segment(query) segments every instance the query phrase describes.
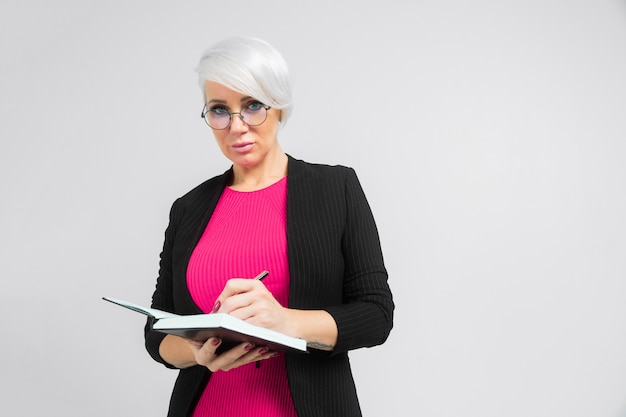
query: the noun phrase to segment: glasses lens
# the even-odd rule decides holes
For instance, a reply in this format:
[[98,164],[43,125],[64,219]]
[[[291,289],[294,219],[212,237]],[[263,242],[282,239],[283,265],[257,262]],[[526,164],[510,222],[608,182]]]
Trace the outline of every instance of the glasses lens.
[[230,121],[230,115],[227,110],[219,107],[213,108],[207,108],[206,105],[203,113],[205,122],[212,128],[218,130],[225,129],[229,125]]
[[266,107],[262,104],[258,102],[253,102],[245,107],[241,112],[242,117],[245,123],[250,126],[254,126],[262,124],[266,119],[267,115],[267,111]]

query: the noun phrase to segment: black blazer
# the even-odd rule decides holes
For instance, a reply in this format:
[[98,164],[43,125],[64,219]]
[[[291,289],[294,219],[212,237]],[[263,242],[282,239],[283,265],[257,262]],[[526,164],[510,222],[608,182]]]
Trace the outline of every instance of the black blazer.
[[[287,182],[287,238],[290,278],[289,307],[297,309],[325,309],[334,319],[338,328],[338,341],[332,353],[312,350],[307,354],[286,354],[286,363],[289,385],[298,417],[362,416],[347,354],[349,350],[383,344],[392,329],[394,306],[381,251],[377,229],[370,208],[354,170],[346,167],[311,164],[289,157]],[[207,225],[223,190],[232,181],[232,168],[226,173],[208,180],[174,202],[170,214],[152,307],[180,314],[196,314],[201,312],[192,299],[186,285],[186,270],[192,252]],[[195,366],[180,371],[172,393],[168,417],[189,416],[212,373],[206,367]],[[159,344],[165,335],[151,330],[151,324],[149,320],[145,329],[146,348],[153,358],[171,368],[159,355]]]

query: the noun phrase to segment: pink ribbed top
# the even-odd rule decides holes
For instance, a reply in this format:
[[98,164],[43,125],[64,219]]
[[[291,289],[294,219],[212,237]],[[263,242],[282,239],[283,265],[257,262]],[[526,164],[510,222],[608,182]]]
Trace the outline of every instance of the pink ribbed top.
[[[288,302],[289,280],[286,234],[286,204],[287,180],[284,178],[268,187],[254,192],[240,192],[226,188],[220,199],[207,227],[191,256],[187,272],[187,284],[193,299],[203,312],[210,312],[217,297],[221,292],[227,280],[234,277],[253,277],[266,268],[271,273],[263,282],[281,305],[286,306]],[[193,417],[213,416],[232,417],[258,416],[275,417],[296,416],[288,386],[284,355],[280,354],[272,358],[262,361],[260,367],[250,364],[226,372],[220,371],[213,374],[196,407]]]

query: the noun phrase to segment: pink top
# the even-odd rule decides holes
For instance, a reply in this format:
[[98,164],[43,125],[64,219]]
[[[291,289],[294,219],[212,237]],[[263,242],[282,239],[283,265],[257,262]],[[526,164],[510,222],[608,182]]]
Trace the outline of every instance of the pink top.
[[[234,277],[253,277],[265,269],[271,273],[262,281],[282,306],[288,305],[289,281],[286,234],[286,206],[287,180],[284,178],[268,187],[254,192],[238,192],[226,187],[207,226],[191,257],[187,272],[187,284],[194,302],[205,312],[210,312],[217,297],[221,292],[227,280]],[[296,416],[287,380],[284,354],[262,361],[259,369],[252,363],[226,372],[220,371],[213,374],[194,411],[193,417],[214,416],[267,416]]]

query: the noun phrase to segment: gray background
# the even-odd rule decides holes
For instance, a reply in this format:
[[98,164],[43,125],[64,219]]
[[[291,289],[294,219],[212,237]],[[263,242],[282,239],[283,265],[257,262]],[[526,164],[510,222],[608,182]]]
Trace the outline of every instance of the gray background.
[[142,345],[143,317],[99,300],[108,295],[147,305],[151,298],[169,207],[177,196],[229,166],[200,117],[202,102],[194,70],[202,49],[219,39],[236,34],[261,36],[282,51],[296,75],[295,113],[279,137],[286,152],[308,161],[346,164],[356,168],[376,216],[397,305],[396,326],[387,344],[351,354],[365,416],[579,417],[626,416],[626,195],[624,191],[626,143],[626,3],[618,0],[433,1],[180,1],[0,1],[0,213],[1,329],[0,411],[2,415],[125,416],[164,415],[175,374],[150,360]]

